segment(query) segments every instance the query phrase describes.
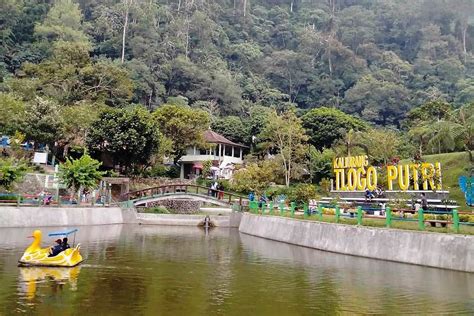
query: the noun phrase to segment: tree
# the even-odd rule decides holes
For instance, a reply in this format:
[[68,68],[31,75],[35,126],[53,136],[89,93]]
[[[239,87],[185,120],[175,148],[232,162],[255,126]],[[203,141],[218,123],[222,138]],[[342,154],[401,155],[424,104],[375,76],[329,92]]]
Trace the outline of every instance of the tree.
[[382,163],[385,165],[390,162],[392,158],[396,157],[398,153],[398,149],[402,142],[402,140],[396,132],[392,130],[378,128],[374,128],[367,131],[361,135],[361,142],[367,150],[367,152],[371,160],[376,164]]
[[12,135],[16,131],[23,130],[25,118],[26,106],[24,102],[20,100],[12,94],[2,93],[0,91],[0,117],[2,118],[0,121],[0,134]]
[[311,176],[312,183],[319,183],[323,179],[328,179],[332,178],[333,170],[333,159],[335,158],[335,154],[333,150],[325,148],[322,151],[318,150],[313,146],[309,146],[308,155],[309,165],[309,169]]
[[409,107],[409,90],[400,83],[377,79],[373,75],[368,75],[358,81],[354,87],[347,91],[346,98],[347,104],[346,108],[349,113],[357,113],[366,120],[382,125],[392,124],[398,126],[400,121],[404,116]]
[[53,55],[48,59],[38,64],[32,64],[28,63],[24,65],[23,69],[30,78],[35,78],[40,83],[37,87],[37,94],[43,95],[58,100],[60,103],[69,105],[84,100],[92,102],[100,102],[112,106],[123,106],[132,98],[133,85],[128,72],[124,67],[117,63],[107,59],[101,58],[95,61],[92,60],[89,55],[90,47],[88,44],[79,42],[69,42],[59,41],[54,44]]
[[247,164],[245,167],[240,169],[235,172],[231,181],[232,185],[232,189],[238,192],[254,192],[257,194],[262,194],[269,187],[270,183],[276,181],[275,174],[275,168],[278,168],[273,160],[266,160],[261,162],[257,163],[256,162]]
[[134,167],[140,167],[147,164],[152,155],[159,150],[160,142],[160,134],[156,122],[148,111],[144,108],[140,106],[135,106],[123,109],[110,109],[100,114],[99,119],[92,123],[87,136],[86,142],[92,153],[98,154],[102,153],[110,155],[115,165],[120,165],[126,173],[130,172]]
[[302,126],[301,121],[293,111],[289,110],[279,115],[275,110],[270,114],[268,122],[261,135],[263,139],[268,139],[271,146],[277,153],[282,162],[282,166],[285,176],[285,183],[288,188],[295,171],[295,167],[303,158],[305,154],[305,143],[308,139]]
[[474,147],[474,103],[472,103],[462,107],[454,113],[454,119],[458,122],[460,129],[460,133],[459,133],[463,146],[464,150],[468,152],[470,159],[471,163],[474,163],[474,157],[473,153]]
[[310,143],[316,147],[317,149],[328,148],[336,141],[343,138],[346,132],[352,129],[355,130],[364,130],[367,128],[367,124],[363,121],[334,108],[321,107],[321,108],[312,109],[302,116],[303,127],[304,127],[309,138]]
[[0,187],[5,189],[10,190],[14,184],[20,180],[29,169],[25,161],[11,158],[0,158]]
[[62,107],[60,110],[60,114],[63,119],[63,133],[64,135],[62,140],[65,147],[64,152],[64,156],[67,156],[68,149],[71,145],[80,146],[85,146],[87,134],[93,122],[94,122],[98,119],[101,112],[106,110],[106,106],[99,104],[82,104],[78,105]]
[[204,143],[203,132],[210,127],[210,119],[208,113],[202,110],[193,109],[188,106],[182,106],[170,104],[166,104],[159,107],[153,114],[153,118],[157,123],[162,134],[172,141],[172,155],[176,163],[182,157],[189,146],[200,145]]
[[211,127],[212,130],[222,135],[232,141],[238,143],[245,144],[249,144],[250,140],[249,134],[247,129],[240,117],[234,116],[225,116],[227,117],[220,118],[212,122]]
[[23,132],[25,133],[26,139],[34,141],[36,147],[40,144],[48,144],[51,148],[54,142],[62,138],[63,132],[62,127],[63,121],[60,112],[60,108],[58,104],[51,100],[37,96],[35,99],[27,104],[25,114],[25,123]]
[[54,4],[48,13],[47,16],[43,22],[38,24],[35,28],[35,32],[39,37],[43,37],[50,41],[55,41],[59,40],[64,41],[89,42],[83,31],[82,20],[82,14],[79,8],[79,5],[72,0],[59,0],[54,2]]
[[66,161],[59,166],[59,177],[64,185],[65,184],[67,188],[72,190],[72,195],[78,194],[80,195],[84,189],[90,189],[95,188],[106,172],[98,171],[101,164],[100,162],[92,158],[87,153],[78,159],[72,159],[66,158]]

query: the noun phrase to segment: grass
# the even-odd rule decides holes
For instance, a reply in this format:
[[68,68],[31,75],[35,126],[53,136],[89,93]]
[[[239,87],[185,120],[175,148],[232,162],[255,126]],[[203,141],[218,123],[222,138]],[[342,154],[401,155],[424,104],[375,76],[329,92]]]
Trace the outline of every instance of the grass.
[[[413,222],[393,220],[397,216],[393,216],[391,228],[406,230],[415,230],[419,231],[418,222],[412,221]],[[383,219],[363,218],[362,222],[362,226],[383,228],[386,227],[385,220]],[[426,222],[424,231],[440,233],[455,233],[452,225],[446,225],[446,227],[432,227]],[[295,219],[315,221],[321,221],[319,215],[313,215],[306,217],[301,214],[296,214],[292,217]],[[474,235],[474,226],[464,225],[460,225],[460,229],[459,234]],[[357,225],[357,219],[355,218],[340,217],[339,222],[340,224]],[[266,216],[274,216],[291,218],[291,213],[286,210],[281,216],[279,211],[275,210],[273,215],[270,215],[267,209]],[[322,222],[332,223],[336,223],[336,217],[333,215],[323,215]]]

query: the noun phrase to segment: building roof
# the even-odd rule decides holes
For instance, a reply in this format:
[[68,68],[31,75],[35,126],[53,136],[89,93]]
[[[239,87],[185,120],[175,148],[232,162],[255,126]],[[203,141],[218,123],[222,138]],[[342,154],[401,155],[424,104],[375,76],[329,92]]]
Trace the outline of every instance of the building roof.
[[204,132],[204,139],[209,143],[221,144],[230,145],[238,147],[246,147],[246,146],[241,144],[235,143],[229,140],[223,136],[209,129]]

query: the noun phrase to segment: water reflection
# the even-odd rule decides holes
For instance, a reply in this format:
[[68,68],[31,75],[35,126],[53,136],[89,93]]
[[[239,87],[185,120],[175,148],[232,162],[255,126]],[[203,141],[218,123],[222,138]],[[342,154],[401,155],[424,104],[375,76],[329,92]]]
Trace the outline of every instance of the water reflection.
[[37,290],[37,284],[40,283],[47,282],[53,293],[56,293],[62,291],[65,284],[68,284],[71,291],[76,291],[78,278],[80,271],[80,265],[72,268],[35,267],[19,267],[19,296],[27,297],[25,298],[30,301],[35,298]]
[[97,314],[102,315],[243,315],[302,315],[343,313],[356,314],[372,313],[383,314],[419,313],[472,314],[474,309],[472,305],[474,274],[456,272],[334,254],[272,241],[241,234],[235,229],[214,228],[208,231],[195,227],[186,227],[135,225],[110,225],[112,226],[81,227],[75,241],[83,244],[85,263],[75,268],[17,268],[17,261],[28,244],[26,237],[32,229],[0,229],[0,315],[16,313],[51,315]]

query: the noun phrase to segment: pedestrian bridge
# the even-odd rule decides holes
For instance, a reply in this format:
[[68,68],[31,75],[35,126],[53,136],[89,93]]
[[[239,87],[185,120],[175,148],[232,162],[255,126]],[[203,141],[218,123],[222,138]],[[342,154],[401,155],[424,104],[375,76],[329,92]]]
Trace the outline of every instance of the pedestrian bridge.
[[171,185],[166,185],[148,188],[141,190],[134,191],[121,195],[121,202],[128,202],[128,205],[139,206],[146,206],[151,203],[164,200],[185,199],[197,201],[225,207],[236,205],[240,207],[245,199],[244,197],[230,192],[215,190],[202,186],[190,184],[175,184]]

